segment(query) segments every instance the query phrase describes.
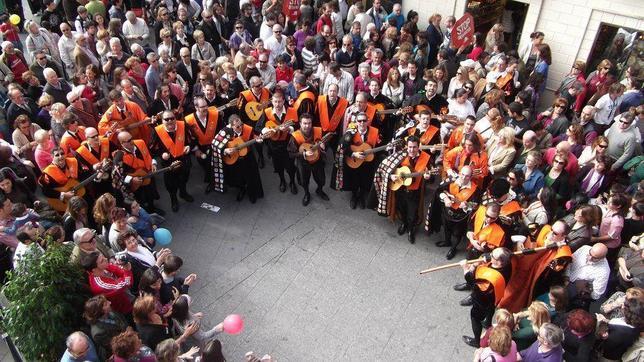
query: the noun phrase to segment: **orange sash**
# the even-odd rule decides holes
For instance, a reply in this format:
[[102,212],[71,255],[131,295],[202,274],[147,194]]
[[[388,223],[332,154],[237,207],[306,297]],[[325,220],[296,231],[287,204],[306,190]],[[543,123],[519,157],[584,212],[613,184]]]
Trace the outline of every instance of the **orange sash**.
[[498,224],[494,223],[484,226],[486,215],[486,206],[479,206],[474,216],[474,238],[481,243],[485,242],[490,245],[489,250],[502,245],[505,232]]
[[80,147],[77,148],[76,152],[87,162],[92,166],[96,164],[109,157],[109,141],[107,138],[101,137],[99,141],[100,143],[100,159],[96,158],[96,157],[89,149],[87,145],[87,141],[83,142]]
[[140,139],[132,140],[135,146],[139,151],[144,159],[139,159],[129,152],[124,152],[123,162],[131,168],[135,170],[144,169],[148,172],[152,170],[152,158],[148,149],[144,141]]
[[185,139],[185,123],[182,121],[176,121],[176,127],[175,136],[176,140],[172,140],[170,136],[167,131],[163,125],[159,125],[155,127],[155,131],[158,133],[159,138],[171,155],[175,158],[181,157],[184,153]]
[[476,268],[475,276],[476,283],[480,290],[484,292],[488,290],[492,286],[495,297],[495,305],[499,303],[503,297],[506,285],[505,280],[502,274],[497,270],[487,266],[480,266]]
[[74,158],[65,158],[66,166],[65,170],[63,170],[56,165],[52,164],[49,165],[42,171],[54,180],[57,184],[61,185],[65,185],[69,179],[78,179],[78,161]]
[[[416,162],[413,172],[421,172],[425,171],[430,160],[430,155],[422,150]],[[407,190],[416,190],[420,187],[421,181],[424,178],[421,176],[413,178],[415,179],[410,186],[407,186]],[[407,156],[400,165],[409,167],[410,163],[409,156]]]
[[264,88],[262,88],[259,100],[256,97],[252,92],[252,90],[246,90],[242,92],[241,93],[241,94],[247,102],[258,102],[262,103],[268,101],[270,97],[270,93],[268,89]]
[[185,121],[191,128],[196,136],[200,146],[205,146],[211,144],[215,136],[216,129],[218,124],[219,116],[219,112],[217,108],[213,106],[208,108],[208,115],[207,119],[206,128],[203,132],[194,113],[189,115],[185,117]]
[[552,228],[551,226],[546,224],[541,229],[537,237],[535,247],[540,247],[545,246],[545,244],[546,236],[551,232]]
[[293,103],[292,107],[298,112],[302,102],[306,99],[308,99],[315,103],[315,94],[310,91],[304,91],[298,96],[297,100]]
[[327,95],[322,95],[318,97],[317,103],[317,107],[320,123],[322,128],[324,132],[332,132],[336,130],[339,124],[342,119],[348,105],[348,102],[345,98],[339,97],[333,114],[329,118],[329,111],[327,105]]
[[[295,109],[291,107],[287,108],[286,113],[283,120],[279,121],[273,112],[273,107],[269,108],[265,108],[264,112],[267,120],[272,122],[278,125],[280,125],[288,121],[293,121],[291,122],[298,123],[298,118]],[[289,132],[281,132],[277,140],[278,141],[283,141],[288,139]]]
[[[368,127],[366,141],[367,145],[368,144],[373,148],[375,147],[378,142],[378,129],[374,127]],[[362,138],[359,132],[358,133],[357,131],[352,140],[353,145],[360,145],[364,142],[362,142]]]
[[[291,134],[299,146],[300,145],[307,142],[307,141],[300,129]],[[316,142],[322,139],[322,129],[319,127],[313,127],[313,138],[312,142]]]
[[477,189],[476,184],[471,183],[471,187],[463,189],[459,191],[459,187],[455,181],[449,185],[449,193],[455,198],[455,202],[453,202],[451,207],[454,209],[459,209],[462,202],[467,202]]
[[80,140],[80,142],[66,131],[61,138],[60,143],[61,147],[67,156],[71,151],[75,150],[80,147],[82,142],[86,140],[85,131],[85,127],[79,126],[77,130],[76,134]]
[[500,215],[503,216],[509,216],[517,212],[520,212],[522,209],[520,205],[517,201],[513,200],[506,204],[501,206],[500,211]]
[[[426,131],[420,136],[420,141],[421,145],[428,145],[429,143],[435,135],[439,130],[439,128],[430,125]],[[417,128],[413,127],[408,131],[410,135],[414,135],[416,132]]]

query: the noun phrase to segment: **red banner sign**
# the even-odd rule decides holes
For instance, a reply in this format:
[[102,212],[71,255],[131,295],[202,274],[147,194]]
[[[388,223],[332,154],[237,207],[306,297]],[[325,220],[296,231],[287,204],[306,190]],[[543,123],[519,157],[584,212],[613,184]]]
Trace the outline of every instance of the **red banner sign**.
[[471,14],[465,13],[455,24],[452,29],[451,36],[451,40],[455,47],[459,48],[464,45],[467,46],[472,42],[475,27],[474,20]]
[[300,18],[300,10],[301,0],[284,0],[283,3],[283,7],[282,11],[285,16],[291,21],[294,21]]

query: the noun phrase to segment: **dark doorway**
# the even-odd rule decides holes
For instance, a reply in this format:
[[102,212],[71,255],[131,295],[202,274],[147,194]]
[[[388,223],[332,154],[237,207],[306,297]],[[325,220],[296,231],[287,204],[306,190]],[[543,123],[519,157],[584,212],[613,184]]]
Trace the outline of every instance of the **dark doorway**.
[[632,65],[637,63],[640,67],[644,65],[644,32],[633,29],[605,23],[601,23],[593,44],[591,51],[587,60],[587,71],[590,72],[596,69],[597,65],[604,59],[609,59],[614,65],[613,70],[617,79],[622,79],[627,68]]
[[501,22],[504,26],[505,32],[504,37],[510,49],[517,49],[521,38],[526,17],[529,6],[529,4],[523,2],[508,0],[505,5]]

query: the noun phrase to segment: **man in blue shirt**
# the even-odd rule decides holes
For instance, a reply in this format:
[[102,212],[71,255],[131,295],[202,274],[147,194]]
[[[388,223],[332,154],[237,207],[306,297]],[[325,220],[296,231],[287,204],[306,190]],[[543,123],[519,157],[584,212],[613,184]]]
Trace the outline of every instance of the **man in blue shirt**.
[[396,23],[397,30],[400,31],[405,22],[405,18],[401,13],[402,9],[401,8],[401,4],[397,3],[393,5],[393,12],[390,14],[385,18],[385,22],[387,22],[391,19],[395,19]]

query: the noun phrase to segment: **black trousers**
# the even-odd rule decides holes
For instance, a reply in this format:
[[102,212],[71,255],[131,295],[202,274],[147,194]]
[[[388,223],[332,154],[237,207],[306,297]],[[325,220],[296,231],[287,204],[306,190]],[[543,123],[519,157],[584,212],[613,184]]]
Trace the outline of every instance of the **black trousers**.
[[278,174],[281,180],[285,179],[284,178],[284,170],[288,173],[291,181],[294,181],[295,173],[295,165],[293,159],[290,158],[287,149],[287,141],[274,141],[269,144],[268,149],[271,154],[274,172]]
[[317,185],[317,189],[321,190],[325,182],[325,178],[324,161],[321,159],[316,162],[317,163],[311,164],[305,160],[300,160],[300,164],[302,180],[302,185],[305,191],[308,192],[309,188],[310,179],[312,175]]
[[142,186],[134,192],[134,196],[138,203],[147,207],[152,206],[155,200],[159,200],[159,195],[156,186],[156,182],[153,176],[150,184],[146,186]]
[[189,179],[191,165],[190,158],[184,157],[182,160],[182,165],[177,169],[169,171],[164,173],[164,182],[166,189],[169,193],[171,197],[176,197],[177,191],[186,192],[186,186]]
[[443,207],[444,230],[445,239],[447,242],[451,242],[453,236],[455,243],[452,245],[457,245],[463,238],[467,232],[467,228],[468,218],[464,216],[463,220],[457,221],[450,220],[450,216],[447,214],[451,211],[447,211],[447,207]]
[[197,157],[196,158],[198,163],[204,172],[204,181],[205,183],[209,183],[211,182],[213,177],[212,164],[212,156],[211,152],[207,152],[209,153],[204,153],[208,156],[204,159]]
[[473,305],[470,314],[473,336],[475,340],[479,341],[482,332],[484,328],[488,328],[491,324],[495,308],[493,303],[482,303],[473,295],[474,304]]
[[397,211],[400,216],[401,222],[409,226],[415,226],[418,222],[418,211],[420,200],[420,189],[416,190],[412,190],[408,191],[405,187],[403,187],[396,192],[396,207]]

